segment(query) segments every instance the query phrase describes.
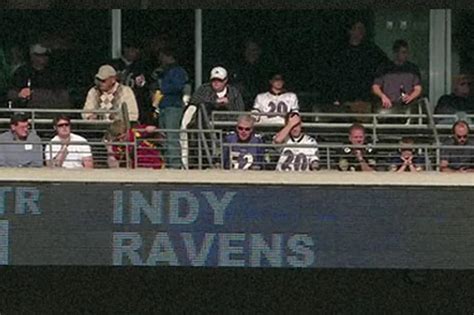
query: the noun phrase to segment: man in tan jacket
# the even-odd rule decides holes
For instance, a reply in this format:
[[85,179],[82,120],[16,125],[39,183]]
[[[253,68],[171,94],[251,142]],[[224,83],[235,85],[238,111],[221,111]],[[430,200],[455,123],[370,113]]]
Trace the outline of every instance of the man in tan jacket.
[[[130,87],[120,84],[117,80],[117,72],[111,65],[102,65],[99,69],[95,77],[95,86],[89,90],[83,110],[86,111],[82,114],[84,119],[93,120],[113,120],[122,119],[120,110],[125,103],[127,105],[129,120],[133,122],[138,121],[139,115],[138,108],[134,93]],[[110,110],[112,113],[100,113],[86,112],[95,110]]]

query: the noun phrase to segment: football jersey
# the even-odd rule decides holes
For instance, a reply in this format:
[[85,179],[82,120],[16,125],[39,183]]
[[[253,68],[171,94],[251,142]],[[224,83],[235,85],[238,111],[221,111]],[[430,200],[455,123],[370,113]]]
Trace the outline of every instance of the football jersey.
[[260,116],[260,122],[271,123],[284,124],[284,117],[290,112],[298,112],[299,110],[298,99],[295,93],[288,92],[277,95],[270,92],[266,92],[264,93],[258,94],[255,100],[253,110],[262,113],[267,113],[278,114],[278,116]]
[[254,144],[254,146],[244,146],[238,145],[241,143],[236,133],[233,132],[225,137],[225,142],[229,144],[235,144],[233,145],[224,147],[224,169],[239,169],[243,170],[250,169],[261,169],[263,166],[264,154],[265,152],[263,147],[256,145],[264,143],[260,135],[253,134],[248,142],[244,143]]
[[[304,171],[311,170],[310,165],[315,161],[319,161],[319,153],[317,145],[317,141],[312,137],[305,134],[302,134],[298,139],[294,139],[290,136],[286,142],[286,144],[291,145],[307,145],[304,147],[284,147],[281,153],[276,169],[280,171]],[[306,146],[311,144],[311,147]]]

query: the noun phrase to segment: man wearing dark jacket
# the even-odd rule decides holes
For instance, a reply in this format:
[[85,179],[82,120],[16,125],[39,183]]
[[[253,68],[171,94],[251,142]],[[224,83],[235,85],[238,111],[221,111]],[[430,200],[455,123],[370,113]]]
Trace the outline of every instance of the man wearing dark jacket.
[[[183,111],[183,91],[185,86],[188,81],[188,75],[184,69],[177,64],[173,48],[166,47],[161,50],[159,55],[162,68],[162,72],[157,73],[157,81],[152,84],[154,87],[153,105],[159,114],[159,125],[161,129],[171,129],[176,130],[180,129],[180,123]],[[181,164],[179,137],[179,133],[175,131],[170,132],[166,132],[166,142],[164,146],[165,152],[165,160],[168,168],[180,168]]]
[[228,84],[228,73],[226,69],[219,66],[220,67],[215,67],[211,70],[210,79],[210,83],[206,83],[200,86],[192,96],[189,104],[195,105],[204,104],[210,113],[215,110],[238,111],[244,111],[245,108],[242,96],[237,88]]

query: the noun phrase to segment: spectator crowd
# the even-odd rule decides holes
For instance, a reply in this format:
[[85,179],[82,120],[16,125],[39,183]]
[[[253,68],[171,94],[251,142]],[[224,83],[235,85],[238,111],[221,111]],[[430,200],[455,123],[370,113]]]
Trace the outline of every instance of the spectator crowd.
[[[208,81],[191,93],[191,82],[187,72],[179,63],[175,46],[167,38],[156,51],[157,63],[152,67],[142,60],[140,43],[131,41],[124,43],[122,57],[102,64],[97,70],[82,106],[81,118],[85,120],[111,122],[103,139],[109,167],[182,168],[179,128],[183,127],[182,119],[187,111],[203,111],[207,114],[217,111],[251,112],[238,117],[235,130],[226,135],[222,153],[223,167],[227,169],[247,169],[256,170],[272,168],[281,171],[317,171],[321,169],[317,138],[305,133],[297,94],[287,88],[285,70],[275,62],[261,61],[262,50],[256,41],[250,40],[245,43],[245,64],[231,72],[222,65],[215,65],[210,72]],[[393,58],[389,59],[381,49],[367,39],[364,22],[356,21],[348,28],[347,46],[336,52],[331,63],[335,79],[331,85],[331,111],[349,113],[406,114],[412,113],[423,92],[420,70],[409,60],[410,48],[407,40],[397,40],[392,44]],[[29,117],[23,114],[14,114],[10,120],[10,129],[0,136],[0,167],[33,167],[94,168],[93,154],[87,138],[72,132],[71,116],[44,113],[34,117],[53,118],[54,137],[43,147],[37,134],[29,128]],[[74,107],[68,94],[66,77],[73,74],[57,71],[50,64],[50,49],[41,43],[34,43],[29,50],[29,61],[20,62],[12,68],[10,85],[7,94],[10,107],[33,109],[70,109]],[[367,143],[364,125],[358,122],[349,127],[347,142],[337,154],[336,167],[342,171],[372,171],[381,170],[375,148]],[[445,142],[446,148],[441,153],[440,170],[468,172],[474,169],[474,152],[469,149],[469,119],[444,120],[452,126],[452,137]],[[440,97],[434,113],[464,115],[474,113],[474,107],[470,102],[470,78],[467,74],[454,77],[452,94]],[[382,164],[388,166],[386,170],[399,172],[423,170],[426,160],[417,153],[415,139],[403,136],[399,143],[400,149],[388,157]],[[267,124],[281,127],[270,142],[278,148],[279,158],[275,161],[268,157],[264,139],[255,131],[259,124]],[[117,142],[138,143],[137,147],[116,145]]]

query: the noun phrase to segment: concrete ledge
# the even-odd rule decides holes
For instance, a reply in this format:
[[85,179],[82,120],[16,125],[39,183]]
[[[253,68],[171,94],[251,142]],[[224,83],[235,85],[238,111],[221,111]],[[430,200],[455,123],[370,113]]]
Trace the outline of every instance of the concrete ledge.
[[474,174],[450,174],[434,172],[408,173],[403,174],[387,173],[356,173],[332,171],[326,171],[302,173],[294,172],[258,171],[193,170],[188,171],[174,170],[160,170],[140,169],[136,170],[120,169],[73,170],[41,168],[43,169],[12,169],[2,168],[0,172],[0,180],[4,182],[64,182],[105,183],[168,183],[191,184],[223,184],[258,185],[327,185],[382,186],[474,186]]

